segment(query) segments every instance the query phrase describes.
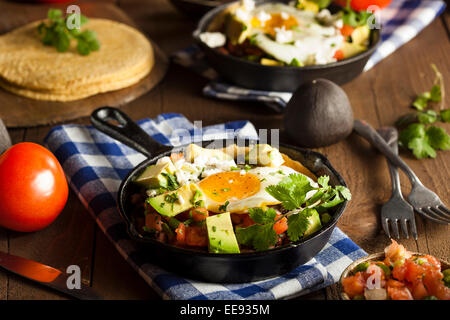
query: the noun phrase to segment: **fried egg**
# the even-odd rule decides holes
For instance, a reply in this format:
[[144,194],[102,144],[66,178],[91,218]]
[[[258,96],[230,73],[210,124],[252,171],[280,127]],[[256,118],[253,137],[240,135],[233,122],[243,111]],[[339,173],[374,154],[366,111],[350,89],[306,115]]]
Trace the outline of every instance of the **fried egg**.
[[[271,185],[275,185],[290,174],[294,174],[299,172],[285,166],[281,166],[277,168],[269,167],[256,167],[249,170],[219,172],[208,176],[196,184],[202,192],[205,203],[205,207],[210,211],[215,212],[247,213],[249,208],[260,207],[279,204],[280,202],[268,193],[265,188]],[[315,185],[314,181],[309,178],[311,184]]]

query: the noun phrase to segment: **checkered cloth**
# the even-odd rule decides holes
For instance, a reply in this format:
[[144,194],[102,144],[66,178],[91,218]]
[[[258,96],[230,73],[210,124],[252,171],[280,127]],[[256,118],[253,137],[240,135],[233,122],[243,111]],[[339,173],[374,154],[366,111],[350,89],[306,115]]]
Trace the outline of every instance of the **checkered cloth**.
[[[146,158],[135,151],[89,126],[73,125],[64,125],[53,128],[45,139],[46,144],[59,160],[63,167],[72,188],[93,217],[100,228],[112,242],[120,253],[154,290],[166,299],[278,299],[296,296],[324,287],[336,282],[347,265],[366,254],[341,231],[336,228],[324,249],[312,260],[283,276],[253,283],[227,285],[207,283],[186,279],[148,263],[149,252],[139,250],[136,244],[127,235],[125,225],[120,216],[115,203],[119,186],[129,171]],[[195,132],[193,124],[180,114],[162,114],[156,118],[140,121],[139,125],[156,140],[162,144],[175,146],[201,140],[199,135],[181,139],[176,132]],[[203,128],[203,140],[215,138],[237,138],[257,139],[257,134],[253,125],[247,121],[237,121]]]
[[[368,70],[413,38],[423,29],[444,11],[446,5],[444,1],[438,0],[430,0],[426,1],[418,0],[393,0],[389,6],[381,10],[380,16],[380,20],[382,24],[381,42],[365,66],[364,71]],[[190,68],[212,81],[203,89],[203,95],[220,99],[250,101],[256,101],[261,102],[277,112],[282,112],[290,99],[292,94],[289,92],[275,92],[255,90],[233,86],[221,81],[215,71],[208,66],[200,49],[196,46],[192,46],[173,54],[173,60],[179,64]]]

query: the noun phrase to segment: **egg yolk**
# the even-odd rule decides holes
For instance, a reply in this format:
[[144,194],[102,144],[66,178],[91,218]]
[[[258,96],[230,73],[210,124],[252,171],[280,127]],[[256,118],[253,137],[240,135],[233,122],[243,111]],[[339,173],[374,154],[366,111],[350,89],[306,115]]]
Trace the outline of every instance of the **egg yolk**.
[[247,198],[257,193],[260,189],[260,180],[256,175],[248,173],[242,175],[237,171],[233,171],[229,172],[222,172],[211,175],[199,182],[199,186],[205,194],[206,196],[214,201],[222,203],[230,199],[235,199],[237,200]]
[[293,27],[298,26],[298,22],[296,18],[292,16],[290,16],[286,19],[284,19],[280,13],[273,13],[275,14],[271,14],[271,19],[267,20],[264,25],[264,31],[269,34],[274,35],[275,35],[275,28],[280,28],[285,27],[286,30],[290,30]]

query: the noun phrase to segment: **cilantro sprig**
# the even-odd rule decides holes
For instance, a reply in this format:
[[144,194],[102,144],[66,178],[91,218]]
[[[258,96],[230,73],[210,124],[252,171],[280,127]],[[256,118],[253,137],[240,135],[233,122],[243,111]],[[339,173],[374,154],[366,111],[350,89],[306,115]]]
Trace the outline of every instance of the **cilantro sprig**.
[[[443,103],[445,94],[444,83],[442,75],[433,63],[431,66],[435,73],[435,79],[430,90],[417,96],[412,105],[417,111],[404,115],[397,120],[396,125],[400,129],[399,138],[399,145],[412,151],[413,155],[418,159],[429,158],[427,157],[435,158],[437,154],[436,150],[450,150],[450,137],[443,128],[433,125],[439,122],[447,123],[450,122],[450,109],[443,109]],[[427,109],[432,102],[440,102],[439,111]]]
[[[346,200],[351,200],[351,193],[346,187],[342,186],[333,187],[329,185],[329,176],[322,176],[318,178],[318,187],[311,186],[309,179],[305,176],[301,174],[291,174],[277,184],[266,187],[266,191],[281,203],[284,209],[289,210],[283,214],[278,214],[272,207],[265,210],[261,208],[253,208],[249,209],[249,216],[256,223],[246,228],[236,227],[236,236],[239,243],[243,245],[252,246],[256,251],[266,250],[277,243],[278,237],[273,227],[277,222],[286,217],[288,226],[287,233],[288,238],[292,241],[297,241],[304,235],[310,224],[309,217],[318,212],[324,212]],[[311,191],[316,191],[313,196],[307,199],[307,193]]]
[[[77,41],[77,50],[79,54],[84,55],[90,54],[90,52],[99,50],[100,46],[100,43],[96,37],[96,33],[91,30],[70,29],[67,26],[67,20],[77,13],[73,13],[64,17],[62,11],[58,9],[49,9],[47,16],[48,18],[48,22],[43,22],[38,25],[37,29],[43,45],[54,46],[58,52],[65,52],[69,50],[71,40],[74,39]],[[87,17],[80,14],[80,26],[85,25],[88,21]]]
[[343,23],[352,27],[356,27],[365,25],[367,24],[369,19],[373,14],[373,13],[364,10],[360,11],[359,12],[352,9],[350,5],[350,0],[347,0],[347,4],[346,5],[342,10],[342,17]]

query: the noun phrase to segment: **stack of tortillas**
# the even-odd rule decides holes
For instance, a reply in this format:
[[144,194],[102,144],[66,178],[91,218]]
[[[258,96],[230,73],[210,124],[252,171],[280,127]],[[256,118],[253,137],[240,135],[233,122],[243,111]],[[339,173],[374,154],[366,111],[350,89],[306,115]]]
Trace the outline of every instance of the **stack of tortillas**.
[[91,18],[84,28],[95,31],[100,44],[100,49],[85,56],[79,54],[76,49],[76,43],[72,43],[70,48],[67,52],[59,53],[55,47],[43,45],[37,31],[37,27],[41,21],[34,22],[19,28],[0,37],[0,86],[16,94],[39,100],[60,101],[71,101],[80,99],[100,93],[121,89],[135,84],[148,75],[154,64],[154,54],[151,44],[145,36],[135,29],[124,24],[109,20]]

